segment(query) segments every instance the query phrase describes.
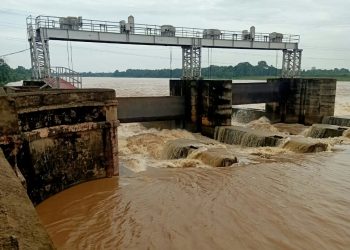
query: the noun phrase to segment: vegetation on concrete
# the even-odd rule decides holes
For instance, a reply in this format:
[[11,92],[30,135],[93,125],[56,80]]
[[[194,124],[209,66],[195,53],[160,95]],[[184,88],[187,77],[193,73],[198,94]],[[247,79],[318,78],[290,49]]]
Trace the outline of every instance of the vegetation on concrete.
[[19,66],[15,69],[13,69],[8,65],[6,64],[4,60],[0,58],[0,86],[1,86],[7,83],[12,82],[23,80],[30,79],[31,75],[31,70],[25,68],[21,66]]

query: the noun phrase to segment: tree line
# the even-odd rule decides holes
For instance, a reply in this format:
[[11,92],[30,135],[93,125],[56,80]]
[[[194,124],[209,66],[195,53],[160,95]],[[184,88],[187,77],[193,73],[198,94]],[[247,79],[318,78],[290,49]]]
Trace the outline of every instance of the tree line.
[[[257,65],[253,65],[248,62],[241,62],[234,66],[219,66],[213,65],[201,69],[202,77],[206,79],[218,79],[253,78],[276,77],[281,76],[281,70],[271,65],[269,65],[264,61],[259,61]],[[175,69],[157,69],[153,70],[145,69],[128,69],[124,71],[115,70],[114,72],[82,72],[80,76],[87,77],[116,77],[147,78],[180,78],[182,75],[182,69],[177,68]],[[30,79],[31,75],[31,70],[25,68],[19,65],[15,70],[11,68],[0,58],[0,85],[16,81]],[[313,67],[311,70],[302,70],[301,75],[304,77],[330,77],[339,79],[350,80],[350,73],[349,69],[342,68],[328,69],[317,69]]]
[[[259,61],[257,65],[253,65],[248,62],[243,62],[239,63],[235,66],[219,66],[213,65],[201,69],[201,74],[204,79],[228,79],[256,77],[279,77],[281,74],[281,70],[271,65],[269,65],[264,61]],[[180,78],[182,75],[182,69],[176,68],[178,69],[157,69],[153,70],[145,69],[128,69],[124,71],[115,70],[114,72],[100,72],[102,73],[85,72],[81,73],[82,76],[87,77],[124,77],[139,78],[143,77],[145,78],[149,77],[156,78]],[[306,77],[332,77],[342,79],[350,79],[350,73],[349,69],[342,68],[328,69],[319,69],[313,68],[309,70],[302,70],[301,76]]]
[[31,78],[31,70],[25,68],[21,66],[19,66],[15,69],[13,69],[8,65],[6,64],[4,60],[0,58],[0,86],[10,82],[13,82],[23,80],[27,80]]

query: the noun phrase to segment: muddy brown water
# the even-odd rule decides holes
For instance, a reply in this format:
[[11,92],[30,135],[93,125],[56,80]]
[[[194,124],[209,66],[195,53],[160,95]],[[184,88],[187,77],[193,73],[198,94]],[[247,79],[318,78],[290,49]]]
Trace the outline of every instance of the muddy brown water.
[[[211,168],[192,158],[180,160],[163,160],[162,155],[162,147],[167,140],[179,138],[198,139],[198,135],[179,130],[163,130],[147,129],[137,124],[127,124],[119,129],[121,177],[93,181],[75,186],[56,195],[39,204],[36,208],[55,245],[60,249],[350,249],[350,144],[347,138],[338,138],[326,141],[330,146],[329,151],[310,154],[293,153],[281,148],[245,148],[208,141],[217,147],[223,147],[239,157],[240,163],[224,168]],[[167,80],[157,79],[154,85],[160,95],[167,90]],[[265,123],[265,129],[272,131],[279,128]],[[346,98],[341,96],[343,103],[341,109],[346,111],[347,105]],[[89,79],[95,87],[99,79]],[[138,80],[130,79],[132,87]],[[345,85],[344,89],[350,92],[350,82],[349,87]]]

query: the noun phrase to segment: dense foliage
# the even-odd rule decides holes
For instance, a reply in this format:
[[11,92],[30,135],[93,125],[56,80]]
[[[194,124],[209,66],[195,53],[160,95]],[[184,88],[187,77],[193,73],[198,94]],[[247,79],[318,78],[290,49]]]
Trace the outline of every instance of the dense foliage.
[[[202,75],[204,78],[223,79],[246,78],[272,77],[281,75],[281,69],[278,69],[273,66],[269,66],[265,61],[260,61],[256,66],[252,65],[248,62],[244,62],[240,63],[235,66],[217,66],[213,65],[202,69]],[[108,73],[98,73],[86,72],[82,73],[82,76],[105,77],[143,77],[166,78],[180,78],[183,70],[179,69],[168,70],[170,69],[158,69],[154,70],[140,69],[129,69],[125,71],[116,71]],[[350,73],[348,69],[337,69],[337,68],[328,70],[318,69],[314,68],[310,70],[302,70],[302,77],[329,77],[350,79]]]
[[[202,77],[209,79],[221,79],[248,78],[252,79],[279,76],[281,75],[281,70],[269,65],[264,61],[260,61],[256,66],[252,65],[248,62],[244,62],[240,63],[235,66],[217,66],[213,65],[202,69]],[[108,73],[101,73],[85,72],[81,73],[82,76],[89,77],[138,77],[167,78],[180,78],[183,70],[179,69],[168,70],[170,69],[158,69],[154,70],[140,69],[129,69],[125,71],[116,71]],[[20,66],[15,69],[12,69],[0,58],[0,85],[15,81],[30,79],[31,75],[31,71]],[[350,71],[344,68],[340,69],[337,68],[333,69],[318,69],[314,68],[310,70],[302,70],[302,77],[330,77],[345,80],[350,80]]]
[[31,70],[25,69],[24,67],[20,66],[19,66],[15,69],[10,68],[4,61],[3,59],[0,59],[0,86],[5,84],[9,82],[13,82],[23,80],[30,79],[31,75]]

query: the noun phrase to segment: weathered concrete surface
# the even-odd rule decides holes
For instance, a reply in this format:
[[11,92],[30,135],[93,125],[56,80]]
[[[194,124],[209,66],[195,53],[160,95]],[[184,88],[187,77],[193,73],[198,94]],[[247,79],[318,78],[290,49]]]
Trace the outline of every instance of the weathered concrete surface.
[[244,146],[249,147],[264,147],[269,146],[273,147],[279,145],[282,141],[283,137],[279,135],[272,133],[268,131],[256,130],[250,128],[237,126],[223,126],[221,127],[216,127],[215,132],[214,139],[224,143]]
[[279,79],[268,79],[268,83],[273,84],[280,83],[280,89],[279,93],[280,97],[280,101],[275,103],[270,103],[266,104],[266,111],[270,113],[274,113],[281,117],[281,122],[292,123],[300,123],[308,125],[321,122],[323,117],[334,115],[334,111],[336,88],[336,79],[316,78],[281,78]]
[[[3,99],[12,105],[5,110],[12,114],[12,121],[0,124],[0,131],[8,130],[0,139],[0,146],[4,151],[6,157],[12,166],[17,165],[26,180],[29,196],[35,205],[51,195],[71,186],[89,180],[118,175],[118,157],[117,128],[118,124],[117,115],[117,104],[114,90],[99,89],[85,90],[54,90],[38,92],[32,92],[8,93]],[[18,127],[14,126],[10,131],[10,122],[16,123]]]
[[328,144],[324,142],[321,142],[317,140],[312,138],[298,137],[292,137],[284,144],[283,148],[284,148],[297,153],[313,153],[325,151],[328,149]]
[[184,97],[172,96],[163,96],[159,97],[118,97],[118,119],[121,123],[136,122],[158,121],[171,120],[183,120],[185,113],[185,108]]
[[250,83],[232,83],[232,105],[246,104],[261,103],[278,102],[280,99],[280,82],[254,82]]
[[341,127],[336,125],[322,124],[313,124],[306,132],[305,136],[315,138],[321,138],[338,137],[343,135],[344,131],[348,130],[350,128],[348,127]]
[[202,84],[201,96],[202,102],[201,114],[201,133],[206,136],[213,138],[216,125],[217,126],[226,126],[231,125],[232,113],[232,80],[213,80],[211,81],[203,81]]
[[168,159],[177,159],[191,157],[191,159],[197,159],[201,161],[205,164],[214,167],[226,167],[238,162],[238,158],[228,151],[222,148],[218,148],[212,147],[208,148],[208,146],[200,141],[187,139],[178,139],[174,140],[171,140],[166,143],[163,150],[163,158]]
[[326,116],[322,119],[322,123],[324,124],[328,124],[342,126],[350,127],[350,116]]
[[0,137],[5,135],[12,134],[16,134],[18,131],[18,124],[17,115],[15,109],[15,104],[14,100],[9,99],[5,96],[0,96],[0,118],[1,116],[0,123]]
[[215,139],[221,142],[229,144],[239,145],[247,147],[278,147],[276,146],[282,147],[296,153],[312,153],[324,151],[328,150],[328,144],[313,138],[308,138],[300,136],[288,136],[272,133],[268,131],[259,130],[255,130],[250,128],[237,126],[231,126],[227,127],[217,127],[215,131]]
[[9,164],[5,158],[1,148],[0,150],[0,230],[0,249],[8,250],[25,249],[31,250],[34,249],[54,249],[53,244],[47,233],[41,223],[33,206],[26,193],[26,191],[23,187]]
[[200,96],[201,96],[201,81],[191,80],[170,80],[170,96],[184,96],[185,108],[184,128],[192,132],[201,132],[201,110],[202,104]]
[[[336,87],[336,79],[331,79],[317,78],[313,79],[309,78],[282,78],[278,79],[268,79],[267,83],[234,83],[230,80],[170,80],[170,94],[173,96],[183,96],[185,105],[185,128],[193,132],[200,132],[205,136],[213,137],[215,126],[227,126],[231,125],[232,108],[228,105],[256,103],[266,103],[266,109],[265,116],[274,122],[299,123],[309,125],[315,123],[320,123],[323,117],[333,115],[334,111]],[[261,114],[256,113],[257,116]]]
[[215,126],[231,125],[232,109],[232,80],[172,80],[170,82],[170,96],[183,96],[185,103],[185,128],[193,132],[199,132],[210,137],[213,137]]

